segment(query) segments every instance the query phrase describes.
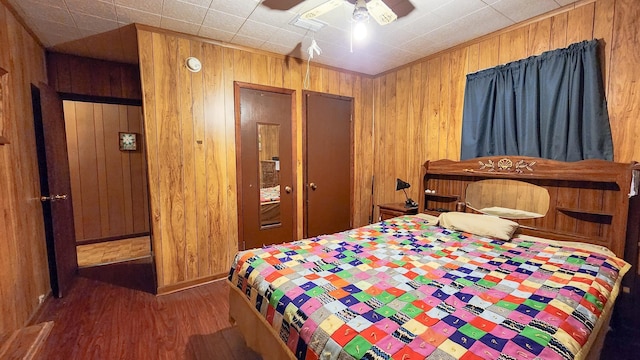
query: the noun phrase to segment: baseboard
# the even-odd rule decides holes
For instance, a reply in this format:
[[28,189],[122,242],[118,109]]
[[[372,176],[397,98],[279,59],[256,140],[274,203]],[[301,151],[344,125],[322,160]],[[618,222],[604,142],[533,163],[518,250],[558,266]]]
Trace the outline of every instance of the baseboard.
[[224,279],[228,276],[228,273],[220,273],[195,279],[164,286],[158,287],[157,292],[158,296],[166,295],[185,290],[195,287],[200,286],[216,281]]
[[31,315],[27,321],[25,325],[25,327],[32,326],[36,324],[35,322],[40,316],[43,313],[45,305],[53,296],[51,291],[49,290],[45,296],[42,302],[39,303],[35,310]]
[[12,333],[0,348],[0,359],[20,359],[25,360],[36,359],[38,354],[50,333],[54,325],[53,321],[49,321],[19,329]]

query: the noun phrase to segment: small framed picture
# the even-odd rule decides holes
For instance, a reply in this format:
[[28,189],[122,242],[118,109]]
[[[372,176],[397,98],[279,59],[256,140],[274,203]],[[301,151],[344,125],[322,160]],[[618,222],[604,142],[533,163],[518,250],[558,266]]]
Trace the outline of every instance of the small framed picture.
[[123,151],[133,151],[137,150],[137,133],[119,132],[119,142],[120,150]]

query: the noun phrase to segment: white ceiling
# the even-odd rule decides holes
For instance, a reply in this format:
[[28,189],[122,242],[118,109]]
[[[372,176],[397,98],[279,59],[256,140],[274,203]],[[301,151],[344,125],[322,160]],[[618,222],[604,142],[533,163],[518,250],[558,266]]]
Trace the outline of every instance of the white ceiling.
[[[291,21],[298,15],[322,3],[327,0],[306,0],[287,10],[274,10],[262,4],[262,0],[8,0],[46,47],[86,56],[91,54],[91,39],[98,39],[105,34],[119,34],[112,44],[114,49],[106,54],[92,56],[113,60],[136,62],[135,46],[125,43],[133,41],[129,33],[118,29],[133,22],[195,35],[281,54],[290,54],[307,59],[306,50],[314,37],[323,52],[312,60],[328,65],[374,75],[519,22],[575,2],[575,0],[385,0],[390,5],[410,1],[415,9],[407,15],[388,25],[382,27],[372,20],[368,23],[369,33],[365,42],[353,44],[353,52],[350,51],[350,17],[354,7],[347,2],[342,6],[317,18],[327,25],[316,33],[291,25]],[[298,52],[292,52],[300,42]]]

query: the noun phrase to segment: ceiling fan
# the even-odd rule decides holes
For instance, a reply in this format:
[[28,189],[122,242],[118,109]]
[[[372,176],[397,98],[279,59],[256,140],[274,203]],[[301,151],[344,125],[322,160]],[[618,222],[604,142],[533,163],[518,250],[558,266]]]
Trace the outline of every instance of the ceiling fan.
[[[370,16],[374,19],[381,25],[386,25],[394,21],[398,18],[397,14],[382,1],[384,0],[356,0],[352,19],[356,22],[361,22],[366,21]],[[312,19],[322,15],[338,7],[349,0],[329,0],[310,10],[303,13],[300,17],[304,19]]]

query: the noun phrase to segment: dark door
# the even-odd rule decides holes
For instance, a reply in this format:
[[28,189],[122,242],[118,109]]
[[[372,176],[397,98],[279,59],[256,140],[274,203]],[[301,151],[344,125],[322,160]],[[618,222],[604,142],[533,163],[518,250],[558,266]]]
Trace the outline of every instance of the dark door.
[[71,194],[67,148],[62,102],[55,91],[41,82],[38,87],[32,86],[32,94],[36,141],[38,156],[42,201],[51,285],[54,296],[61,297],[67,293],[77,271],[77,257],[75,245],[75,235]]
[[236,85],[236,109],[239,109],[237,139],[238,186],[240,249],[253,248],[271,244],[292,241],[295,237],[295,202],[293,162],[292,118],[293,106],[291,91],[280,91],[276,89],[252,85]]
[[338,232],[351,228],[352,180],[352,158],[351,131],[352,99],[320,93],[304,92],[306,121],[305,136],[305,159],[303,163],[305,167],[306,202],[305,217],[305,237],[310,237]]

